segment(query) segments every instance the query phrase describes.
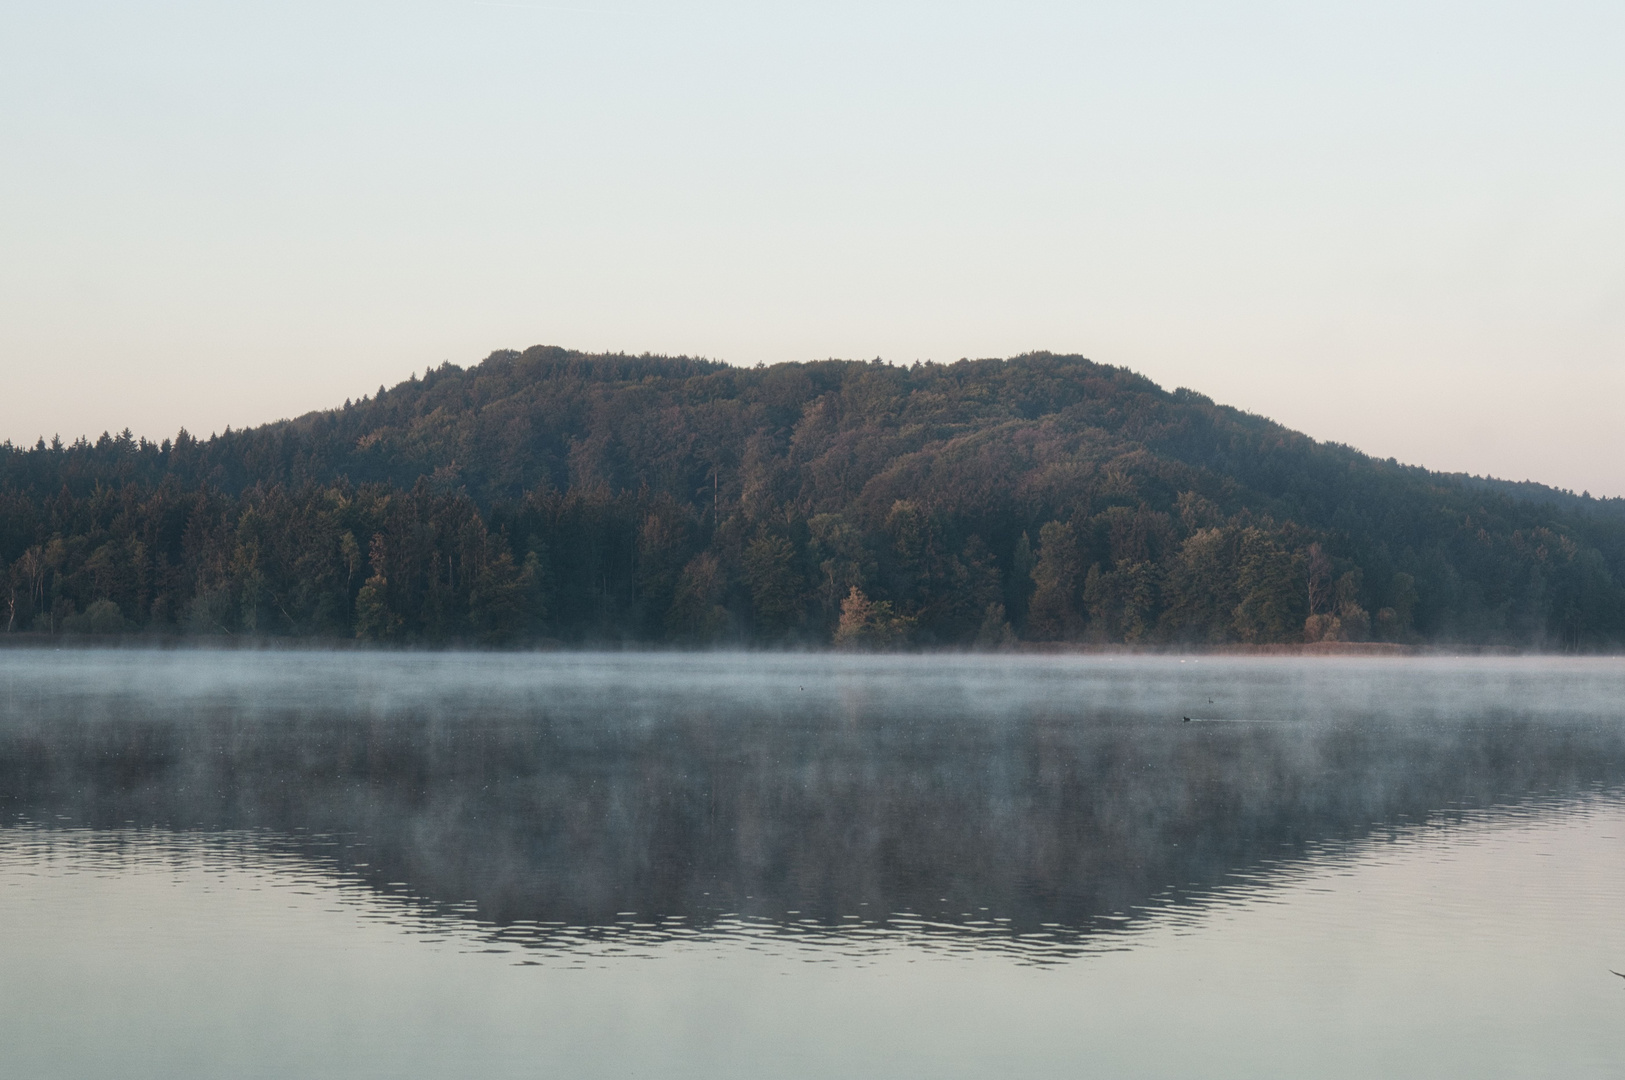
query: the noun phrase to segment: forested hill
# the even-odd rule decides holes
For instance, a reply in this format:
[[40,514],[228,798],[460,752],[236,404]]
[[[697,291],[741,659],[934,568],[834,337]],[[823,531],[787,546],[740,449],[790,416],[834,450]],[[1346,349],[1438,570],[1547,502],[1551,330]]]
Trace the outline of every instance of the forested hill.
[[1432,473],[1315,440],[1182,389],[1168,392],[1129,371],[1053,354],[905,367],[842,360],[747,369],[685,358],[594,356],[541,347],[494,355],[468,370],[449,364],[339,408],[199,441],[184,433],[159,445],[123,436],[0,450],[0,613],[8,633],[341,637],[412,643],[532,641],[1001,646],[1018,640],[1181,644],[1376,639],[1599,649],[1625,644],[1625,504],[1535,486]]

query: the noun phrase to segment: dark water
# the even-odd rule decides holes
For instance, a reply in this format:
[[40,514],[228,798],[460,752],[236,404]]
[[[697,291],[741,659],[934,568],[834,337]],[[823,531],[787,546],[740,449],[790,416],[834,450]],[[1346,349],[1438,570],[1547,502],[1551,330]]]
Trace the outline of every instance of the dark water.
[[14,1076],[1618,1076],[1624,1069],[1625,956],[1625,664],[1620,661],[710,656],[507,656],[0,651],[0,1058]]

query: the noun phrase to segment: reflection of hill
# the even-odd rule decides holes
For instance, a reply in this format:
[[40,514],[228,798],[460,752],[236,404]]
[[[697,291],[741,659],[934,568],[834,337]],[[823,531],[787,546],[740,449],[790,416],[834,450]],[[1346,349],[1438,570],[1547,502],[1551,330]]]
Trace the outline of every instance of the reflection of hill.
[[978,706],[975,694],[944,694],[939,683],[799,698],[649,691],[597,699],[581,693],[487,694],[466,708],[419,696],[394,707],[368,707],[337,692],[283,702],[264,688],[239,701],[215,693],[164,708],[150,697],[86,696],[13,695],[0,728],[0,796],[5,814],[103,827],[155,824],[176,829],[262,829],[380,887],[398,881],[432,902],[474,902],[481,919],[612,927],[621,913],[705,921],[727,912],[838,922],[842,916],[894,913],[1085,930],[1173,888],[1201,892],[1241,868],[1290,856],[1303,845],[1474,806],[1583,792],[1625,780],[1625,733],[1574,714],[1545,720],[1504,711],[1421,722],[1344,714],[1313,722],[1186,724],[1132,696]]

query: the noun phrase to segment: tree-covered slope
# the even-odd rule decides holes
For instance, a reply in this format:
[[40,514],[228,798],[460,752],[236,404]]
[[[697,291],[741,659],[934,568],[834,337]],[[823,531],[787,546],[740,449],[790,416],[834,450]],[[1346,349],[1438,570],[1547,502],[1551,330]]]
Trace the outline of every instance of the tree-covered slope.
[[335,636],[414,642],[511,640],[984,644],[1037,640],[1215,643],[1377,638],[1580,648],[1618,645],[1625,636],[1625,505],[1541,487],[1430,473],[1315,440],[1182,389],[1170,393],[1126,370],[1050,354],[908,367],[834,361],[746,369],[682,358],[596,356],[541,348],[496,354],[467,371],[450,364],[343,407],[201,441],[184,434],[158,445],[124,437],[0,450],[0,560],[9,630]]

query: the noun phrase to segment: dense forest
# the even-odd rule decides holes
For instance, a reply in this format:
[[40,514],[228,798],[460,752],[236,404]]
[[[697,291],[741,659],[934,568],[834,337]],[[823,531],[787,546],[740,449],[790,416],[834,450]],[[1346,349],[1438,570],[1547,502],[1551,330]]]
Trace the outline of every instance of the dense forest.
[[0,619],[7,634],[337,638],[412,644],[540,642],[1003,647],[1019,642],[1206,644],[1360,640],[1485,644],[1582,651],[1625,644],[1625,500],[1601,500],[1530,484],[1439,474],[1320,442],[1184,389],[1168,392],[1130,371],[1054,354],[912,366],[836,361],[743,368],[685,358],[594,355],[543,347],[495,354],[468,370],[448,364],[341,407],[243,431],[151,442],[131,434],[0,448]]

